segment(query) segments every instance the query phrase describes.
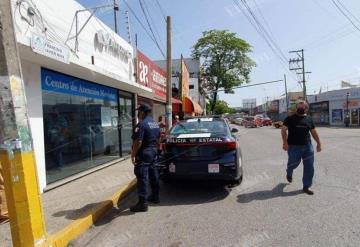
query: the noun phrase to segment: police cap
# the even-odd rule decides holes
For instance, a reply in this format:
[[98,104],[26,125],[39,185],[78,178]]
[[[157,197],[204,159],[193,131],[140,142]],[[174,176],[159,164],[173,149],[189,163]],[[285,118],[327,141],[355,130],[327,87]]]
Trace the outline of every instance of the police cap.
[[151,107],[145,104],[141,104],[137,109],[136,107],[136,110],[146,113],[152,112],[150,111],[152,110]]

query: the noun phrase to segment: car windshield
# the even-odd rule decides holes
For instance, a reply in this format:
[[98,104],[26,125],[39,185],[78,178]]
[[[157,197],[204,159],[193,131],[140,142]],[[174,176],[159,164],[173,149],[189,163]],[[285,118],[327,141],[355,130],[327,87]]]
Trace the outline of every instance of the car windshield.
[[244,119],[248,120],[246,121],[251,121],[255,119],[252,117],[248,117]]
[[183,121],[174,126],[171,131],[170,134],[174,135],[185,134],[209,133],[216,134],[220,134],[224,135],[228,134],[228,128],[224,121],[220,120],[211,120],[205,119],[207,120],[197,119],[188,119],[190,120]]

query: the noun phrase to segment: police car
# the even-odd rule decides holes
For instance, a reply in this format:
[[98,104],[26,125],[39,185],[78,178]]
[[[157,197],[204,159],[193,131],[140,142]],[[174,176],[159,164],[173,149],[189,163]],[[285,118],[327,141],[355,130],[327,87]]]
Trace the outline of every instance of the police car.
[[173,127],[166,139],[164,153],[162,163],[166,166],[162,176],[163,180],[167,181],[173,178],[208,179],[223,180],[232,183],[240,183],[243,175],[241,150],[236,140],[234,133],[238,131],[237,129],[231,129],[228,123],[225,119],[218,117],[203,117],[189,119],[180,122]]

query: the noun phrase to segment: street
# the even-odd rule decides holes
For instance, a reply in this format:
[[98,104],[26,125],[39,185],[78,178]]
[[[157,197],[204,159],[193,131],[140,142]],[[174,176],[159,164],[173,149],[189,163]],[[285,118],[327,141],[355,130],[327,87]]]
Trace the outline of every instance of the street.
[[316,154],[315,163],[314,195],[310,196],[302,193],[302,163],[295,172],[293,184],[288,184],[285,177],[287,154],[282,150],[280,130],[269,127],[249,129],[238,127],[240,131],[237,135],[244,155],[244,179],[241,185],[230,189],[213,183],[197,183],[183,182],[172,184],[161,184],[161,204],[151,205],[148,213],[131,214],[127,208],[137,200],[135,192],[119,204],[119,208],[115,208],[104,218],[88,231],[72,242],[72,246],[172,246],[282,246],[359,246],[360,238],[360,195],[359,172],[360,148],[359,144],[360,136],[360,129],[326,128],[318,128],[324,151]]

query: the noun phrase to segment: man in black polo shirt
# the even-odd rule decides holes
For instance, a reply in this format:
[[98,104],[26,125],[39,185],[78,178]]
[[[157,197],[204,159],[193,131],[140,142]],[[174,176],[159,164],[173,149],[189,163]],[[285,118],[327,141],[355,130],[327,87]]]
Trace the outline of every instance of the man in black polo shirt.
[[309,189],[311,187],[314,174],[314,152],[310,135],[311,134],[317,144],[317,152],[321,152],[321,143],[313,122],[312,117],[305,115],[308,110],[307,102],[301,101],[297,103],[296,109],[296,113],[287,117],[284,121],[284,125],[281,132],[283,143],[283,149],[288,152],[287,174],[286,178],[291,184],[292,180],[293,170],[297,168],[302,160],[304,166],[303,179],[303,191],[307,194],[312,195],[315,193]]

